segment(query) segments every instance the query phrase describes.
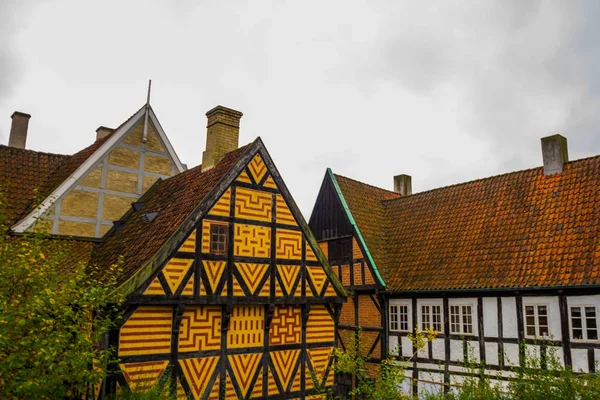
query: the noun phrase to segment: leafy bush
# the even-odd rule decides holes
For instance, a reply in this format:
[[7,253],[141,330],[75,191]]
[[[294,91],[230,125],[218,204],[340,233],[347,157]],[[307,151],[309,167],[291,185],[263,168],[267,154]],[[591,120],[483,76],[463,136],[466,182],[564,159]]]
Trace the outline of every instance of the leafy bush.
[[98,274],[83,263],[74,263],[72,256],[72,242],[61,240],[51,240],[42,234],[36,232],[20,237],[10,237],[2,215],[3,204],[0,199],[0,398],[20,398],[35,399],[77,397],[99,385],[105,374],[105,366],[109,352],[99,346],[108,331],[115,323],[119,305],[123,299],[113,294],[117,267],[104,271],[102,281],[96,278]]

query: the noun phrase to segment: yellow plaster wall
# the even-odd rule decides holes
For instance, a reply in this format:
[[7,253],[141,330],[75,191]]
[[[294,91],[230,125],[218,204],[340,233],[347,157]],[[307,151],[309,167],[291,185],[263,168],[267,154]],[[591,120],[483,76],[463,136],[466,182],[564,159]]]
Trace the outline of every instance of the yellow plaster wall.
[[109,164],[128,168],[135,169],[139,169],[140,163],[140,152],[130,149],[122,147],[115,147],[110,153],[108,159]]
[[131,198],[114,195],[110,195],[106,194],[104,197],[102,212],[102,220],[118,220],[128,209],[135,200]]
[[99,194],[80,190],[73,190],[63,198],[61,208],[61,215],[88,218],[96,218],[97,215],[98,201]]
[[145,156],[144,165],[144,171],[167,175],[171,175],[172,165],[171,160],[167,158],[147,153]]
[[59,223],[59,234],[64,235],[78,236],[87,237],[91,237],[95,236],[95,223],[80,222],[68,221],[61,220]]
[[106,183],[106,188],[110,190],[129,193],[133,194],[137,193],[138,178],[137,174],[116,170],[110,170],[110,168],[107,172]]
[[101,167],[97,167],[89,171],[87,175],[80,181],[79,185],[82,186],[94,188],[101,188],[102,169]]

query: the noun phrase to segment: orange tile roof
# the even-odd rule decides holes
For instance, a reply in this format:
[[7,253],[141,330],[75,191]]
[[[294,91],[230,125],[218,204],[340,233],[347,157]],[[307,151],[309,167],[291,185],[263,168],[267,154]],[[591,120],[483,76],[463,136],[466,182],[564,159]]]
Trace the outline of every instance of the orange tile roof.
[[40,189],[72,156],[46,153],[0,145],[0,191],[6,200],[3,209],[7,224],[11,225],[17,222],[33,204],[35,200],[42,201],[43,197]]
[[420,290],[456,290],[526,288],[600,284],[600,160],[598,156],[566,163],[563,174],[545,176],[541,167],[492,177],[432,190],[391,200],[377,200],[382,190],[339,176],[336,179],[372,255],[383,274],[388,289],[393,291]]

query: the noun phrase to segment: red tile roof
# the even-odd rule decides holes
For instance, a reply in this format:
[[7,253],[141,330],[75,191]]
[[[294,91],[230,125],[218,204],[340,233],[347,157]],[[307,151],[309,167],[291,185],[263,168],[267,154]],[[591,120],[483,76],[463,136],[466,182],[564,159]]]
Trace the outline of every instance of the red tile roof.
[[334,174],[336,181],[342,192],[354,219],[359,228],[361,233],[376,264],[379,269],[385,265],[385,255],[384,238],[381,234],[385,216],[382,200],[393,199],[401,196],[397,193],[366,184],[340,175]]
[[0,145],[0,191],[6,199],[3,211],[9,225],[15,224],[36,201],[42,201],[44,197],[41,188],[72,156],[46,153]]
[[[251,145],[247,145],[229,153],[213,168],[203,172],[201,166],[197,166],[163,181],[159,181],[138,200],[143,203],[142,207],[136,212],[129,211],[122,219],[125,224],[118,230],[111,230],[94,252],[92,258],[92,263],[98,266],[109,266],[115,263],[122,257],[123,262],[121,266],[123,271],[118,283],[123,283],[131,277],[153,257],[190,214],[232,168]],[[144,214],[158,211],[157,217],[150,222],[144,218]]]
[[600,284],[600,160],[600,156],[568,162],[562,174],[545,176],[541,167],[492,177],[424,192],[391,200],[374,201],[382,196],[381,190],[340,176],[336,179],[371,253],[384,276],[389,291],[428,290],[526,288]]

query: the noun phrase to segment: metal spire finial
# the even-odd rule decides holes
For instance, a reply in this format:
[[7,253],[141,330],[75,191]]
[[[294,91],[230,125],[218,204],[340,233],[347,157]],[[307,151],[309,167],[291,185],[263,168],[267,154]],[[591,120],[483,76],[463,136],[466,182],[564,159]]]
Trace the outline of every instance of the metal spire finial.
[[144,124],[142,142],[146,144],[147,138],[148,119],[149,113],[149,106],[151,90],[151,80],[149,80],[147,96],[147,101],[145,107],[145,113]]

